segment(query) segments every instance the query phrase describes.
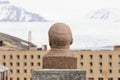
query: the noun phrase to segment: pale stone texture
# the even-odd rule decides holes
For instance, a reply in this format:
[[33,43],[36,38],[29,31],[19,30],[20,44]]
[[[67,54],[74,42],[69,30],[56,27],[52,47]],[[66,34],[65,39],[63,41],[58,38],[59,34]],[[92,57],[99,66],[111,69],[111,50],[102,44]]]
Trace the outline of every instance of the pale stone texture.
[[51,49],[44,57],[43,55],[43,68],[46,69],[76,69],[77,67],[77,58],[70,52],[69,48],[73,41],[72,34],[72,33],[69,26],[63,23],[57,23],[53,25],[52,26],[49,30],[48,32],[49,38],[49,42]]
[[41,70],[36,70],[32,71],[32,80],[86,80],[86,71],[85,70],[75,69],[39,69]]

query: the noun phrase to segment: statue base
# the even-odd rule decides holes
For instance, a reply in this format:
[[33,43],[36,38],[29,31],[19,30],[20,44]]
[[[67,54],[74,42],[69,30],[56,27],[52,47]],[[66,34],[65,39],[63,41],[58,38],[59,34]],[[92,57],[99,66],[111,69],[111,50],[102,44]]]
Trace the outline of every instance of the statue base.
[[43,57],[43,69],[77,69],[77,58],[75,57],[58,57],[60,56],[56,57],[50,57],[52,56],[48,57]]
[[75,69],[42,69],[38,70],[33,70],[32,73],[32,80],[86,80],[86,71],[85,70]]

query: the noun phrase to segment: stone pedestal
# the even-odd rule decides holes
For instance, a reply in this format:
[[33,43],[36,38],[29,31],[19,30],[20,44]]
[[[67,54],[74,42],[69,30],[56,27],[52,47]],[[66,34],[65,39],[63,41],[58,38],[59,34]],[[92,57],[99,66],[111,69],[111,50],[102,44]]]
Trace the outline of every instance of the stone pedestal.
[[41,70],[36,70],[32,71],[32,80],[86,80],[86,71],[85,70],[75,69],[39,69]]
[[43,60],[43,68],[46,69],[76,69],[77,67],[77,58],[75,57],[44,57]]

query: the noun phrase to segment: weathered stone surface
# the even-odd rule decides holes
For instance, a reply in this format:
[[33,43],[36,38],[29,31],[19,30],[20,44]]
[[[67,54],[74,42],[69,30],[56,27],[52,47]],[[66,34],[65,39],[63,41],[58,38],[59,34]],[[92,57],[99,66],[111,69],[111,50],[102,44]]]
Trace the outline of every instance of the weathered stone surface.
[[73,57],[45,57],[43,60],[44,64],[43,62],[43,68],[46,69],[44,68],[49,69],[76,69],[77,65],[76,66],[77,62],[77,59]]
[[73,69],[43,69],[45,70],[42,69],[40,70],[38,70],[32,71],[32,80],[86,80],[86,71],[85,70]]
[[73,42],[72,33],[70,29],[66,24],[61,23],[57,23],[55,24],[50,28],[48,33],[49,37],[49,42],[51,49],[44,57],[43,55],[43,68],[46,69],[76,69],[77,67],[77,59],[71,52],[70,54],[69,47],[72,43]]

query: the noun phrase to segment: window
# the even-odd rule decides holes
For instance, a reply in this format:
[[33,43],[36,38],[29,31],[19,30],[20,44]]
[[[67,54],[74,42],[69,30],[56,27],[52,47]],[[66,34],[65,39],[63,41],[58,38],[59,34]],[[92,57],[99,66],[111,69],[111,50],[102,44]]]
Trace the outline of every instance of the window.
[[35,58],[33,57],[35,56],[31,55],[31,59]]
[[6,66],[6,63],[4,61],[3,65]]
[[20,66],[20,64],[21,63],[17,62],[17,66]]
[[40,55],[36,56],[39,58],[37,59],[40,59]]
[[90,73],[93,73],[93,71],[94,70],[90,69]]
[[109,62],[109,66],[112,66],[112,64],[113,63]]
[[80,65],[83,66],[83,62],[80,62]]
[[120,55],[117,56],[120,58]]
[[99,62],[100,67],[102,67],[102,62]]
[[6,57],[7,56],[3,55],[3,59],[6,59]]
[[17,59],[20,59],[20,55],[16,55]]
[[10,59],[13,59],[13,55],[10,55]]
[[27,59],[27,55],[24,55],[24,59]]
[[113,80],[113,78],[108,78],[108,80]]
[[110,53],[109,58],[110,59],[112,59],[112,55]]
[[102,69],[99,70],[100,74],[102,74]]
[[3,41],[0,41],[0,46],[3,46]]
[[99,58],[102,59],[102,55],[99,55]]
[[120,78],[117,79],[120,80]]
[[24,80],[27,80],[27,78],[24,78]]
[[24,62],[24,66],[27,66],[27,64],[28,63]]
[[120,62],[118,63],[119,65],[120,67]]
[[38,66],[40,66],[40,62],[38,62]]
[[120,73],[120,68],[118,71],[119,75]]
[[25,75],[27,72],[26,68],[24,71]]
[[13,64],[14,63],[10,62],[10,66],[13,66]]
[[89,55],[90,59],[93,59],[93,55]]
[[17,78],[17,80],[20,80],[20,78]]
[[109,71],[110,75],[112,72],[111,68]]
[[98,78],[98,80],[103,80],[103,78]]
[[20,72],[20,70],[17,70],[18,75]]
[[13,78],[10,78],[10,80],[13,80]]
[[80,55],[80,59],[83,59],[83,55]]
[[13,70],[10,70],[10,74],[14,73],[13,72]]
[[31,66],[34,66],[34,64],[35,63],[31,62]]
[[91,61],[90,64],[91,68],[93,65],[93,63]]

